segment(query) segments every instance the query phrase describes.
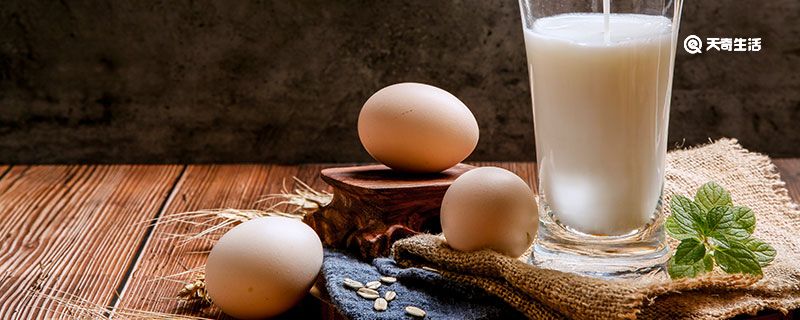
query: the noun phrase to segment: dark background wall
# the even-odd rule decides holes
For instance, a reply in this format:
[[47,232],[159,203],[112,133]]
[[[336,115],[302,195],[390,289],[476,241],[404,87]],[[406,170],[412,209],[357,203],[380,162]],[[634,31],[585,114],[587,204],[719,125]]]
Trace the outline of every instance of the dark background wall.
[[[534,143],[525,57],[517,4],[514,0],[290,1],[4,1],[0,2],[0,162],[265,162],[352,161],[369,160],[357,139],[356,120],[361,105],[375,90],[398,81],[420,81],[442,87],[462,99],[477,116],[482,138],[471,160],[533,160]],[[690,56],[680,49],[677,59],[670,129],[671,145],[684,141],[688,145],[723,136],[738,137],[746,147],[775,156],[800,156],[800,0],[686,0],[681,36],[762,37],[764,46],[760,53],[714,53]]]

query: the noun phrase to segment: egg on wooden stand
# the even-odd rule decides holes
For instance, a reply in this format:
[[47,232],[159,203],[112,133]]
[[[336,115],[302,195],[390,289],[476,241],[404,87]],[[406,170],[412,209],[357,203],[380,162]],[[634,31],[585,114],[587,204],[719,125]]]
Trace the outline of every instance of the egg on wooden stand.
[[380,90],[371,96],[362,107],[358,120],[358,132],[360,140],[367,151],[374,159],[397,171],[417,173],[431,173],[440,172],[454,166],[468,157],[476,147],[479,136],[478,124],[473,114],[460,100],[448,92],[430,85],[409,82],[391,85]]

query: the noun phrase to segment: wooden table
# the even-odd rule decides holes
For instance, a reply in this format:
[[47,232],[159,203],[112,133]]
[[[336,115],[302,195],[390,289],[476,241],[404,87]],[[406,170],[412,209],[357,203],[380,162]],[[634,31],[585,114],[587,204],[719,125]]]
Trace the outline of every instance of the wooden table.
[[[178,282],[154,279],[182,272],[203,265],[210,242],[196,241],[178,247],[169,235],[189,231],[185,225],[152,226],[148,221],[169,214],[209,208],[262,208],[268,204],[255,202],[268,194],[279,192],[285,180],[289,185],[295,176],[320,190],[327,186],[318,178],[319,169],[328,166],[314,164],[296,166],[274,165],[28,165],[0,166],[0,319],[52,318],[66,310],[62,305],[41,297],[36,292],[59,292],[73,295],[99,306],[163,312],[179,312],[181,304],[173,298],[182,285]],[[800,158],[774,160],[794,200],[800,200]],[[307,298],[284,318],[313,318],[326,317],[330,310],[312,298]],[[476,163],[476,165],[494,165],[511,169],[534,186],[535,172],[533,163]],[[214,317],[220,316],[215,309],[208,314],[193,314]],[[65,319],[75,316],[61,315]]]

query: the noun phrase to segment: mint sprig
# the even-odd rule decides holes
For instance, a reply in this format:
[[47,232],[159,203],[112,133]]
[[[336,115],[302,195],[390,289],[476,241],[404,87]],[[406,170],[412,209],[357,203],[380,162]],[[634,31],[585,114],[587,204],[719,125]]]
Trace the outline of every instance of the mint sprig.
[[670,204],[672,214],[667,218],[665,225],[668,234],[681,241],[668,264],[668,273],[672,279],[698,276],[713,270],[715,264],[728,273],[741,273],[761,275],[763,267],[769,264],[774,258],[777,252],[770,245],[751,236],[755,229],[756,218],[751,209],[741,206],[733,206],[730,193],[713,181],[700,186],[693,200],[681,195],[672,196]]

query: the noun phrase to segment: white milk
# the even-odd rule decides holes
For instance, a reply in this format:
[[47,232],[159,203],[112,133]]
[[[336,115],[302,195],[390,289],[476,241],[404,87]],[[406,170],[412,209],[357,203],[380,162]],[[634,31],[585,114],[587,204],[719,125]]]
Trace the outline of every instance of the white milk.
[[525,35],[533,95],[537,155],[540,175],[540,193],[557,220],[567,226],[584,233],[599,235],[622,235],[637,231],[653,219],[661,193],[664,173],[669,104],[672,22],[665,17],[629,14],[608,14],[608,31],[604,32],[604,14],[593,14],[569,14],[537,19],[532,29],[525,29]]

